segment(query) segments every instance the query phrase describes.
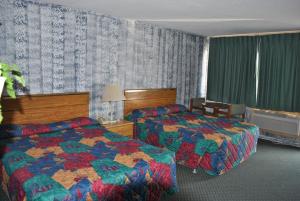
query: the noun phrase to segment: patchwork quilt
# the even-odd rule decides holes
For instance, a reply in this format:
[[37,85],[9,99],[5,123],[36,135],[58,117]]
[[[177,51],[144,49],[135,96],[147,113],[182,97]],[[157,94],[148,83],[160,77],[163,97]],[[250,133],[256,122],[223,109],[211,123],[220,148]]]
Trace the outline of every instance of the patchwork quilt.
[[0,166],[0,178],[3,189],[13,201],[71,201],[75,200],[82,201],[86,200],[95,201],[144,200],[158,200],[163,196],[177,191],[175,158],[174,152],[148,145],[143,142],[125,137],[108,131],[93,120],[88,118],[80,118],[67,121],[44,125],[11,126],[2,128],[0,135],[0,150],[1,157]]
[[[249,156],[256,152],[257,141],[259,136],[259,128],[255,125],[239,121],[236,119],[218,118],[210,116],[205,116],[201,114],[193,112],[188,112],[183,109],[178,109],[180,106],[172,105],[174,113],[168,112],[170,106],[149,109],[135,110],[128,118],[135,122],[135,138],[139,139],[149,144],[159,147],[165,147],[172,151],[176,152],[176,159],[177,163],[181,164],[194,169],[201,167],[210,175],[220,175],[233,168],[238,166],[242,162],[249,158]],[[157,112],[152,111],[157,109]]]

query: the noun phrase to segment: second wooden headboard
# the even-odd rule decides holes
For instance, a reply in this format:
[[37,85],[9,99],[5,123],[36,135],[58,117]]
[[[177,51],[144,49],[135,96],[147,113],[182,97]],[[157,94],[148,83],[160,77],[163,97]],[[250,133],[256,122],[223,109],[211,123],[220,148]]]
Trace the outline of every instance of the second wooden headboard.
[[171,104],[175,104],[176,102],[176,88],[161,88],[159,89],[133,89],[125,90],[124,92],[126,99],[124,102],[124,116],[131,112],[132,110],[137,109],[149,107],[154,107],[166,105]]
[[65,120],[78,117],[89,117],[89,92],[83,92],[81,93],[74,93],[50,94],[46,94],[30,95],[18,96],[15,100],[7,97],[2,98],[1,102],[2,104],[2,111],[4,119],[3,124],[16,124],[39,123],[47,123]]

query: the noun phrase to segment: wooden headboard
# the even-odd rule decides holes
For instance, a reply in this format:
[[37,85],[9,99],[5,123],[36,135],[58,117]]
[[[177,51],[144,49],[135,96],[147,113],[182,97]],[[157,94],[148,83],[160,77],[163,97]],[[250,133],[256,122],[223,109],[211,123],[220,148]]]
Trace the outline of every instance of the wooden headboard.
[[137,109],[148,107],[154,107],[177,103],[176,102],[176,88],[163,88],[159,89],[135,89],[125,90],[125,95],[126,99],[124,103],[124,115],[126,115],[132,111],[132,110]]
[[2,111],[4,119],[2,124],[16,124],[39,123],[48,123],[52,122],[65,120],[78,117],[89,117],[89,92],[83,92],[81,93],[46,94],[30,95],[18,96],[15,100],[7,97],[2,98]]

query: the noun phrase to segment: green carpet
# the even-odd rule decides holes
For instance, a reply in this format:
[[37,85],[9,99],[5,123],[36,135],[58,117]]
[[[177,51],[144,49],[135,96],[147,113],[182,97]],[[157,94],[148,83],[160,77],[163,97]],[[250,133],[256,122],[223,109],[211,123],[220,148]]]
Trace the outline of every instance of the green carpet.
[[[211,177],[199,169],[197,174],[193,174],[191,169],[177,165],[177,179],[179,186],[179,192],[165,200],[174,201],[243,201],[295,201],[300,200],[300,149],[287,146],[277,145],[266,142],[260,142],[256,153],[238,167],[221,176]],[[1,190],[0,195],[1,201],[9,201]]]
[[300,201],[300,149],[292,147],[273,144],[266,142],[260,141],[258,145],[257,152],[239,166],[223,175],[214,177],[207,175],[204,171],[198,170],[198,174],[193,174],[191,170],[182,166],[177,165],[177,179],[179,187],[179,192],[166,200],[172,201],[244,201]]

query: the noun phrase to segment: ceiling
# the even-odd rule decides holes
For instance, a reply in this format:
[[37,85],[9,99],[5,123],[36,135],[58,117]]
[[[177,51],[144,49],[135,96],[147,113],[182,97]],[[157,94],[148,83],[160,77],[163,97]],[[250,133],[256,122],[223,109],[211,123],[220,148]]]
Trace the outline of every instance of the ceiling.
[[166,27],[171,28],[206,36],[211,36],[237,34],[249,33],[287,31],[294,30],[300,30],[300,0],[146,0],[57,0],[42,0],[46,2],[63,5],[69,7],[95,11],[100,14],[107,14],[118,17],[145,22],[151,23]]

